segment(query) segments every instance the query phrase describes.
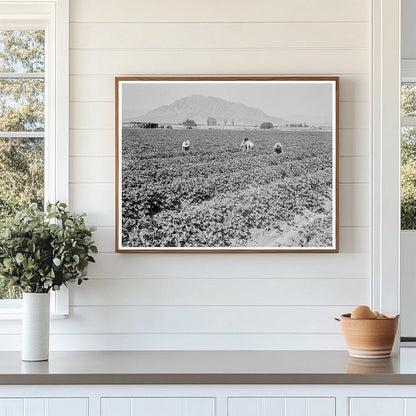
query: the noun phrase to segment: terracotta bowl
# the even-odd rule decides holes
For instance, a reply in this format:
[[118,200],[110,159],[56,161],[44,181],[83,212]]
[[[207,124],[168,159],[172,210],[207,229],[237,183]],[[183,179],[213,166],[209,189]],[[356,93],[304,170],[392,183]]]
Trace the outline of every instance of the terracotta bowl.
[[356,358],[367,358],[371,359],[378,358],[386,358],[390,357],[395,338],[398,325],[399,315],[391,316],[381,319],[352,319],[350,314],[343,314],[340,319],[342,331],[348,347],[350,356]]

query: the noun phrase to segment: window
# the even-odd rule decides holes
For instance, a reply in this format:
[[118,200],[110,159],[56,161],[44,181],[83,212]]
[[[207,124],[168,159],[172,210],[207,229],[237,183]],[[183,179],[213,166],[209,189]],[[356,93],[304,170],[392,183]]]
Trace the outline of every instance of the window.
[[401,230],[416,230],[416,78],[407,78],[402,82],[401,93]]
[[[44,203],[44,156],[45,134],[45,30],[0,30],[0,185],[0,220],[4,220],[22,207],[35,201],[41,207]],[[9,298],[21,298],[21,291],[14,287],[7,287],[0,277],[0,299]]]
[[[0,0],[0,194],[0,221],[24,204],[36,201],[41,207],[45,201],[68,201],[68,14],[68,0],[52,0],[47,2],[35,0]],[[18,311],[21,306],[19,290],[6,288],[0,279],[0,314]],[[67,291],[53,292],[53,312],[61,314],[67,313],[68,306]]]

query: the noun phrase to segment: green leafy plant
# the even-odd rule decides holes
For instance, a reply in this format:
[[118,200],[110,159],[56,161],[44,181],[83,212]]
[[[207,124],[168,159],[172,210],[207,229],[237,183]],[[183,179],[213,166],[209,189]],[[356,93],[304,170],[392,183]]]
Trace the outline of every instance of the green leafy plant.
[[58,202],[54,204],[48,203],[45,213],[39,210],[37,204],[33,204],[20,211],[0,225],[0,275],[9,287],[20,287],[24,292],[35,293],[48,293],[51,289],[57,290],[62,286],[75,281],[79,284],[86,279],[88,264],[95,261],[91,254],[97,252],[92,236],[95,229],[85,225],[84,220],[85,214],[73,214],[68,211],[66,204]]

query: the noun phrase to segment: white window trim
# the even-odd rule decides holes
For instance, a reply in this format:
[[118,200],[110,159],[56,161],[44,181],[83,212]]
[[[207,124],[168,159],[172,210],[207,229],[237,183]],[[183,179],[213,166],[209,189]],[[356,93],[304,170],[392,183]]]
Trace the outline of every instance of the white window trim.
[[[405,332],[402,332],[402,336],[406,338],[413,338],[414,334],[414,326],[410,324],[411,320],[410,316],[414,309],[413,304],[414,303],[411,295],[409,296],[407,292],[411,289],[411,284],[409,280],[412,278],[408,268],[406,259],[405,258],[401,260],[404,265],[404,270],[402,270],[402,296],[401,301],[402,303],[401,307],[403,312],[407,312],[409,315],[403,317],[402,324]],[[401,65],[401,83],[416,83],[416,60],[402,60]],[[409,239],[410,236],[416,234],[416,230],[401,230],[402,244],[403,253],[410,256],[411,246]],[[401,127],[405,127],[416,128],[416,117],[401,117]],[[407,347],[416,347],[415,342],[405,341],[400,344]]]
[[[0,0],[0,7],[8,12],[2,14],[0,28],[8,28],[23,29],[29,27],[47,27],[46,60],[45,106],[47,109],[47,119],[45,125],[45,135],[47,142],[45,149],[45,200],[68,202],[69,198],[69,176],[68,172],[69,134],[69,0]],[[51,291],[51,312],[54,317],[64,316],[69,313],[69,296],[67,288],[62,287],[60,291]],[[21,300],[0,300],[0,319],[19,319],[21,315]]]
[[372,217],[371,254],[371,295],[370,304],[373,309],[389,313],[400,313],[400,307],[400,92],[401,78],[400,74],[401,20],[401,9],[400,1],[394,0],[372,0],[372,72],[373,76],[372,91],[372,103],[370,110],[370,114],[372,121],[372,194],[371,213]]
[[[416,83],[416,60],[402,60],[401,65],[401,82],[404,83],[408,82],[411,83]],[[411,117],[401,117],[401,126],[404,127],[408,126],[411,127],[416,127],[416,116]]]
[[416,117],[414,116],[410,117],[402,117],[401,120],[401,126],[404,127],[415,127],[416,125]]
[[401,68],[402,82],[416,82],[416,60],[402,60],[401,63]]
[[[401,68],[402,70],[402,80],[401,78],[402,83],[416,83],[416,60],[403,60]],[[416,127],[416,116],[412,116],[408,117],[401,117],[401,127]],[[405,231],[415,232],[416,230],[402,230]]]

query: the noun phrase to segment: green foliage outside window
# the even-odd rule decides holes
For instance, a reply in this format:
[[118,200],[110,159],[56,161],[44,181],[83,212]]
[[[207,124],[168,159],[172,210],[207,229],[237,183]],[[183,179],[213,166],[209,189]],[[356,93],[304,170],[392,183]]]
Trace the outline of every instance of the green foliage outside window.
[[[406,230],[412,230],[416,229],[416,127],[403,127],[401,137],[401,225],[401,229]],[[416,85],[412,84],[404,84],[402,87],[402,102],[401,113],[402,117],[416,117]]]
[[416,229],[416,128],[402,128],[401,151],[401,159],[402,163],[401,174],[401,229],[406,230],[411,230]]
[[401,117],[411,117],[416,116],[416,85],[412,84],[403,84],[401,90]]
[[[0,141],[0,223],[3,223],[17,212],[34,202],[43,207],[44,199],[44,138],[6,138],[2,137]],[[0,132],[44,132],[44,80],[40,78],[15,78],[11,76],[0,80]],[[45,69],[45,31],[20,31],[0,30],[0,73],[16,73],[20,74],[31,73],[43,73]],[[0,298],[17,298],[22,295],[18,289],[8,287],[4,280],[0,278]]]

